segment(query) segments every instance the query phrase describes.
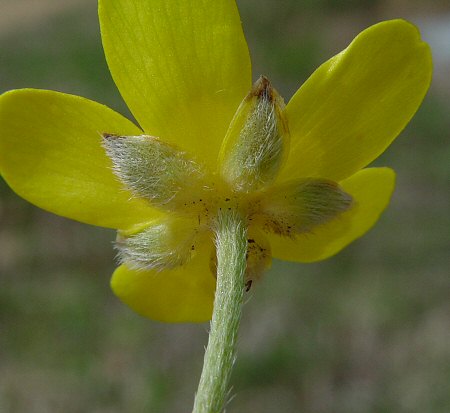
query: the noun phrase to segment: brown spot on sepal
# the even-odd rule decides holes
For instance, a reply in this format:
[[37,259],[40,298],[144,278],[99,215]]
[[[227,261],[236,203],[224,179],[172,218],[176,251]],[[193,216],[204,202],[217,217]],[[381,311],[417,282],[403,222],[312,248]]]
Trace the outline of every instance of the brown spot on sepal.
[[314,232],[316,228],[336,219],[353,206],[353,198],[347,193],[335,182],[323,179],[308,178],[297,182],[287,183],[267,192],[265,196],[266,202],[260,208],[258,219],[264,231],[291,238],[295,238],[296,235]]
[[260,234],[257,234],[258,238],[254,237],[247,239],[247,255],[246,253],[247,264],[245,282],[246,291],[249,291],[252,286],[253,282],[258,281],[262,276],[265,270],[269,268],[271,264],[271,255],[270,246],[265,237]]
[[245,284],[245,291],[248,292],[250,291],[253,281],[254,280],[249,279],[251,280],[247,280]]
[[[248,238],[247,243],[247,247],[246,258],[247,264],[244,283],[245,291],[249,292],[254,282],[259,280],[262,276],[265,270],[269,268],[271,264],[271,254],[270,247],[265,238],[258,234],[258,239],[253,238]],[[212,252],[210,260],[210,270],[215,277],[217,277],[217,259],[215,251]]]
[[272,87],[271,83],[268,78],[263,75],[262,74],[254,84],[252,88],[247,97],[247,99],[251,99],[253,97],[257,97],[265,100],[271,103],[274,99],[274,90]]

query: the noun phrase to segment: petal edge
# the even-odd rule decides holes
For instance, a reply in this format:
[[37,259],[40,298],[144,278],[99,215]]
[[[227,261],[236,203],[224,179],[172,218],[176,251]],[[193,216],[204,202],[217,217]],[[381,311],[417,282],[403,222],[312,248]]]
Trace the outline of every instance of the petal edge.
[[101,132],[140,133],[139,129],[127,119],[105,106],[81,97],[51,91],[30,89],[21,89],[4,93],[0,98],[0,170],[3,177],[17,194],[39,207],[59,215],[89,224],[113,228],[127,228],[131,225],[148,220],[160,214],[145,202],[137,198],[132,199],[131,194],[123,188],[111,171],[111,163],[101,145]]
[[195,155],[213,170],[221,142],[237,107],[251,87],[251,66],[247,45],[244,37],[236,4],[229,0],[180,0],[176,1],[156,0],[149,1],[133,0],[122,1],[112,0],[99,0],[99,14],[103,45],[107,61],[114,80],[128,106],[146,133],[160,138],[167,143],[174,144]]
[[432,72],[432,60],[429,46],[421,40],[418,28],[403,20],[393,20],[380,23],[370,27],[359,34],[346,49],[319,67],[296,93],[286,107],[291,136],[291,151],[287,166],[281,173],[281,180],[302,177],[320,177],[340,181],[364,167],[381,154],[406,125],[419,107],[430,85]]
[[212,314],[215,286],[215,279],[210,270],[210,257],[208,249],[204,246],[188,263],[175,269],[161,271],[151,270],[145,271],[131,270],[126,265],[122,265],[116,269],[111,280],[111,288],[119,299],[140,315],[155,320],[165,322],[204,322],[210,320]]

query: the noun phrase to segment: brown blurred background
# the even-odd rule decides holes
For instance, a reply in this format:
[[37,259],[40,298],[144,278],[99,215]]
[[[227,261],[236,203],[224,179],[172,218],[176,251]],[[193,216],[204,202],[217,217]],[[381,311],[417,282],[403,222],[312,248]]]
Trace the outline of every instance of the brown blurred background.
[[[375,228],[336,257],[321,263],[305,265],[276,262],[260,284],[253,288],[246,306],[240,334],[238,361],[233,375],[228,412],[401,413],[450,412],[450,102],[450,5],[447,1],[407,0],[239,0],[238,4],[254,63],[254,77],[265,73],[287,99],[319,64],[344,48],[359,31],[381,20],[402,17],[414,22],[433,49],[435,68],[433,85],[415,119],[376,164],[392,166],[398,173],[398,184],[392,203]],[[17,197],[0,179],[0,412],[11,413],[142,413],[185,413],[191,410],[207,337],[207,325],[167,325],[143,319],[121,304],[109,290],[109,278],[114,268],[113,231],[83,225],[43,212]],[[0,92],[21,87],[47,88],[77,94],[106,104],[125,114],[129,114],[109,75],[102,51],[95,0],[0,0]]]

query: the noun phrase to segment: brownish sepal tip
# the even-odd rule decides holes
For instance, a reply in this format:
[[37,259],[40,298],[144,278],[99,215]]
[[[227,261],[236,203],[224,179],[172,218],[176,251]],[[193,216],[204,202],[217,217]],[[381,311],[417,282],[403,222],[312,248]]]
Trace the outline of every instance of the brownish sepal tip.
[[271,83],[268,78],[262,75],[261,75],[257,81],[255,82],[249,95],[250,98],[254,96],[259,97],[259,98],[269,100],[267,101],[272,102],[274,98],[273,93],[273,89]]
[[110,133],[101,133],[101,135],[104,139],[108,140],[120,138],[122,136]]

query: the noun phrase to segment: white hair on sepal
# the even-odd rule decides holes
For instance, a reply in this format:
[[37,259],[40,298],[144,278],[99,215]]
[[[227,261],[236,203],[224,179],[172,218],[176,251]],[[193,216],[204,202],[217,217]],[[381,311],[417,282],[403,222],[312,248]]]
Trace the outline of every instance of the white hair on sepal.
[[[277,163],[283,147],[282,138],[279,133],[276,115],[273,101],[268,97],[266,92],[264,91],[260,99],[258,99],[253,113],[248,117],[244,127],[241,131],[241,137],[239,141],[240,147],[236,152],[243,154],[243,174],[255,174],[254,179],[258,181],[264,181],[264,177],[270,169],[277,169]],[[246,148],[242,147],[247,144]]]
[[256,213],[263,226],[267,231],[286,236],[291,237],[301,234],[312,232],[315,228],[332,221],[351,208],[353,204],[353,197],[344,191],[338,184],[330,180],[314,178],[307,178],[302,180],[285,183],[265,191],[258,206],[259,210]]
[[174,218],[171,219],[167,218],[156,223],[137,233],[128,236],[119,232],[115,245],[118,259],[121,264],[125,264],[130,268],[136,270],[154,270],[159,271],[171,269],[181,266],[188,262],[196,247],[196,240],[197,230],[191,221]]
[[238,191],[247,192],[258,190],[274,180],[286,157],[289,144],[289,134],[287,122],[284,115],[284,101],[272,87],[268,79],[262,75],[254,85],[251,91],[241,104],[232,121],[220,153],[222,177]]
[[169,209],[175,209],[192,198],[193,191],[200,190],[208,185],[204,182],[205,174],[201,166],[187,157],[185,153],[161,141],[157,138],[148,135],[132,136],[122,136],[107,134],[103,134],[103,145],[107,154],[112,161],[114,173],[124,185],[128,189],[136,196],[148,199],[156,206],[165,207]]

